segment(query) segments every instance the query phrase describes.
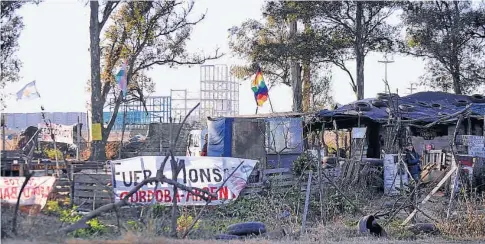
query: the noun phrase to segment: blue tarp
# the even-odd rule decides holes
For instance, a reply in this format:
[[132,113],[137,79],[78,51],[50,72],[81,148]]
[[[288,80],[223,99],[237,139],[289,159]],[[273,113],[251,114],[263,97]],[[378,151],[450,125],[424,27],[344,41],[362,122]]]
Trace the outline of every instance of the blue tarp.
[[[420,92],[407,96],[393,99],[393,106],[398,107],[396,106],[404,104],[413,106],[412,112],[407,112],[401,111],[401,117],[404,118],[414,120],[420,120],[424,122],[429,122],[434,121],[438,118],[457,112],[465,108],[462,106],[457,106],[455,101],[462,100],[472,103],[469,96],[459,95],[442,92]],[[316,116],[325,117],[348,116],[351,115],[357,116],[357,112],[354,108],[354,104],[358,102],[366,102],[370,104],[375,98],[370,98],[357,101],[343,106],[334,110],[321,110]],[[375,121],[381,122],[387,120],[389,116],[386,108],[379,108],[371,105],[371,109],[368,111],[362,111],[362,117],[365,117]],[[473,103],[470,110],[475,114],[481,115],[485,115],[485,104]],[[432,107],[431,104],[439,104],[441,107]]]
[[219,118],[212,120],[208,120],[208,135],[209,133],[208,140],[209,140],[207,152],[208,156],[217,157],[231,157],[232,132],[232,126],[233,118]]

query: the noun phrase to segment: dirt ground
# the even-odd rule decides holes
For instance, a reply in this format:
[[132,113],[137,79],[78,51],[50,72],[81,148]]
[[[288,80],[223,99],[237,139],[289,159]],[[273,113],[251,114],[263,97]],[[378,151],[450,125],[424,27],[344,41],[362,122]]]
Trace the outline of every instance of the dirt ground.
[[[58,242],[56,243],[77,244],[130,244],[134,243],[143,244],[209,244],[222,243],[245,244],[275,244],[279,243],[284,244],[300,244],[327,243],[331,244],[336,243],[363,244],[385,244],[390,243],[394,244],[427,243],[484,243],[484,240],[447,240],[440,238],[428,238],[413,240],[400,240],[380,239],[369,237],[348,238],[344,237],[340,240],[324,239],[314,239],[307,236],[297,240],[290,240],[286,239],[276,240],[256,239],[231,241],[205,240],[179,240],[163,238],[146,238],[127,235],[121,239],[105,240],[83,240],[71,239]],[[9,244],[13,244],[54,243],[50,241],[40,242],[42,241],[31,241],[9,240],[2,240],[2,243]]]

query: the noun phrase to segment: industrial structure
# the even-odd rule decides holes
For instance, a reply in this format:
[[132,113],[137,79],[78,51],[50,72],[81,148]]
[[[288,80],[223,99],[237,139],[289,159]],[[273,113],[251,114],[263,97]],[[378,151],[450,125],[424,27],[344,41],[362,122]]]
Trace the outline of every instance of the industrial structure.
[[[112,131],[118,134],[123,128],[123,124],[127,131],[142,129],[147,130],[149,123],[170,123],[170,119],[175,123],[179,123],[196,104],[200,102],[200,106],[193,112],[189,118],[189,122],[196,125],[205,124],[207,117],[218,117],[235,116],[239,114],[239,82],[230,73],[230,68],[226,65],[200,65],[200,89],[191,91],[186,89],[180,90],[170,90],[170,96],[150,96],[146,97],[144,103],[138,100],[132,100],[121,103],[118,112]],[[36,126],[43,121],[40,113],[7,113],[5,128],[10,131],[15,131],[19,132],[32,125]],[[87,132],[90,128],[90,122],[89,113],[68,112],[64,113],[45,113],[47,119],[56,124],[71,125],[79,122],[85,125],[82,129]],[[109,123],[115,108],[115,97],[108,97],[108,101],[103,114],[103,120],[105,125]]]
[[239,83],[234,76],[230,75],[230,69],[225,65],[202,65],[200,69],[200,100],[201,104],[200,109],[200,120],[203,121],[208,117],[213,117],[234,116],[239,114]]
[[[125,119],[125,125],[146,125],[152,123],[168,123],[170,119],[172,110],[171,96],[151,96],[146,98],[145,99],[145,104],[138,100],[134,100],[122,103],[121,104],[112,130],[121,130],[123,126],[123,119]],[[109,102],[108,111],[103,112],[103,121],[107,124],[111,118],[115,107],[114,98],[110,98]],[[124,116],[126,111],[126,119]]]

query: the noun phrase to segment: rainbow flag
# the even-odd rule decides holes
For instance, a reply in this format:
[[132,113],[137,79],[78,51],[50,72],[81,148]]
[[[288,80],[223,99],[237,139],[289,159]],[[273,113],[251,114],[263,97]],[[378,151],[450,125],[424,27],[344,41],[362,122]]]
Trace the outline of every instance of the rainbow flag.
[[252,87],[257,105],[258,106],[262,106],[268,99],[268,89],[264,82],[263,75],[260,68],[259,67],[255,77],[255,78],[252,83]]
[[122,65],[122,66],[119,72],[116,74],[115,79],[117,83],[122,91],[123,95],[123,97],[126,96],[127,90],[127,59]]

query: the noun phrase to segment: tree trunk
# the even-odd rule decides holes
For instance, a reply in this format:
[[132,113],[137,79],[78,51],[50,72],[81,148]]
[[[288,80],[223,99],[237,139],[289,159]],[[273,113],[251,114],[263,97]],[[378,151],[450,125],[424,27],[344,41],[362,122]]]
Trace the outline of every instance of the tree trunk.
[[[90,1],[90,25],[89,29],[90,33],[90,44],[91,66],[91,108],[92,124],[101,124],[102,131],[104,130],[103,125],[103,101],[101,98],[101,88],[100,65],[100,36],[99,9],[99,5],[98,1]],[[94,141],[91,145],[91,159],[96,160],[104,160],[106,157],[105,141]]]
[[[296,60],[292,59],[290,64],[291,74],[291,82],[293,94],[293,109],[291,109],[295,112],[301,112],[303,111],[302,102],[302,93],[301,74],[301,70],[299,62]],[[293,39],[297,32],[297,23],[296,19],[290,22],[290,29],[289,36],[290,34],[290,39]]]
[[[303,61],[303,81],[302,79],[303,87],[303,103],[302,107],[304,112],[308,112],[311,108],[311,75],[310,60],[308,59]],[[311,27],[309,22],[305,20],[305,32],[309,32]]]
[[460,73],[459,48],[459,44],[456,35],[458,32],[457,28],[459,28],[460,24],[460,11],[458,7],[458,3],[454,1],[454,6],[452,29],[451,36],[452,34],[452,39],[451,43],[452,47],[450,60],[451,62],[451,73],[453,81],[453,87],[455,94],[462,94],[462,92],[460,80]]
[[460,94],[461,96],[462,92],[460,80],[460,73],[459,64],[455,64],[457,65],[453,65],[454,67],[452,71],[453,85],[453,89],[455,93],[456,94]]
[[364,52],[362,42],[363,42],[362,33],[363,9],[362,2],[357,1],[356,6],[356,38],[355,45],[354,49],[356,57],[356,72],[357,94],[357,99],[360,100],[364,98],[364,61],[365,57],[364,56]]

